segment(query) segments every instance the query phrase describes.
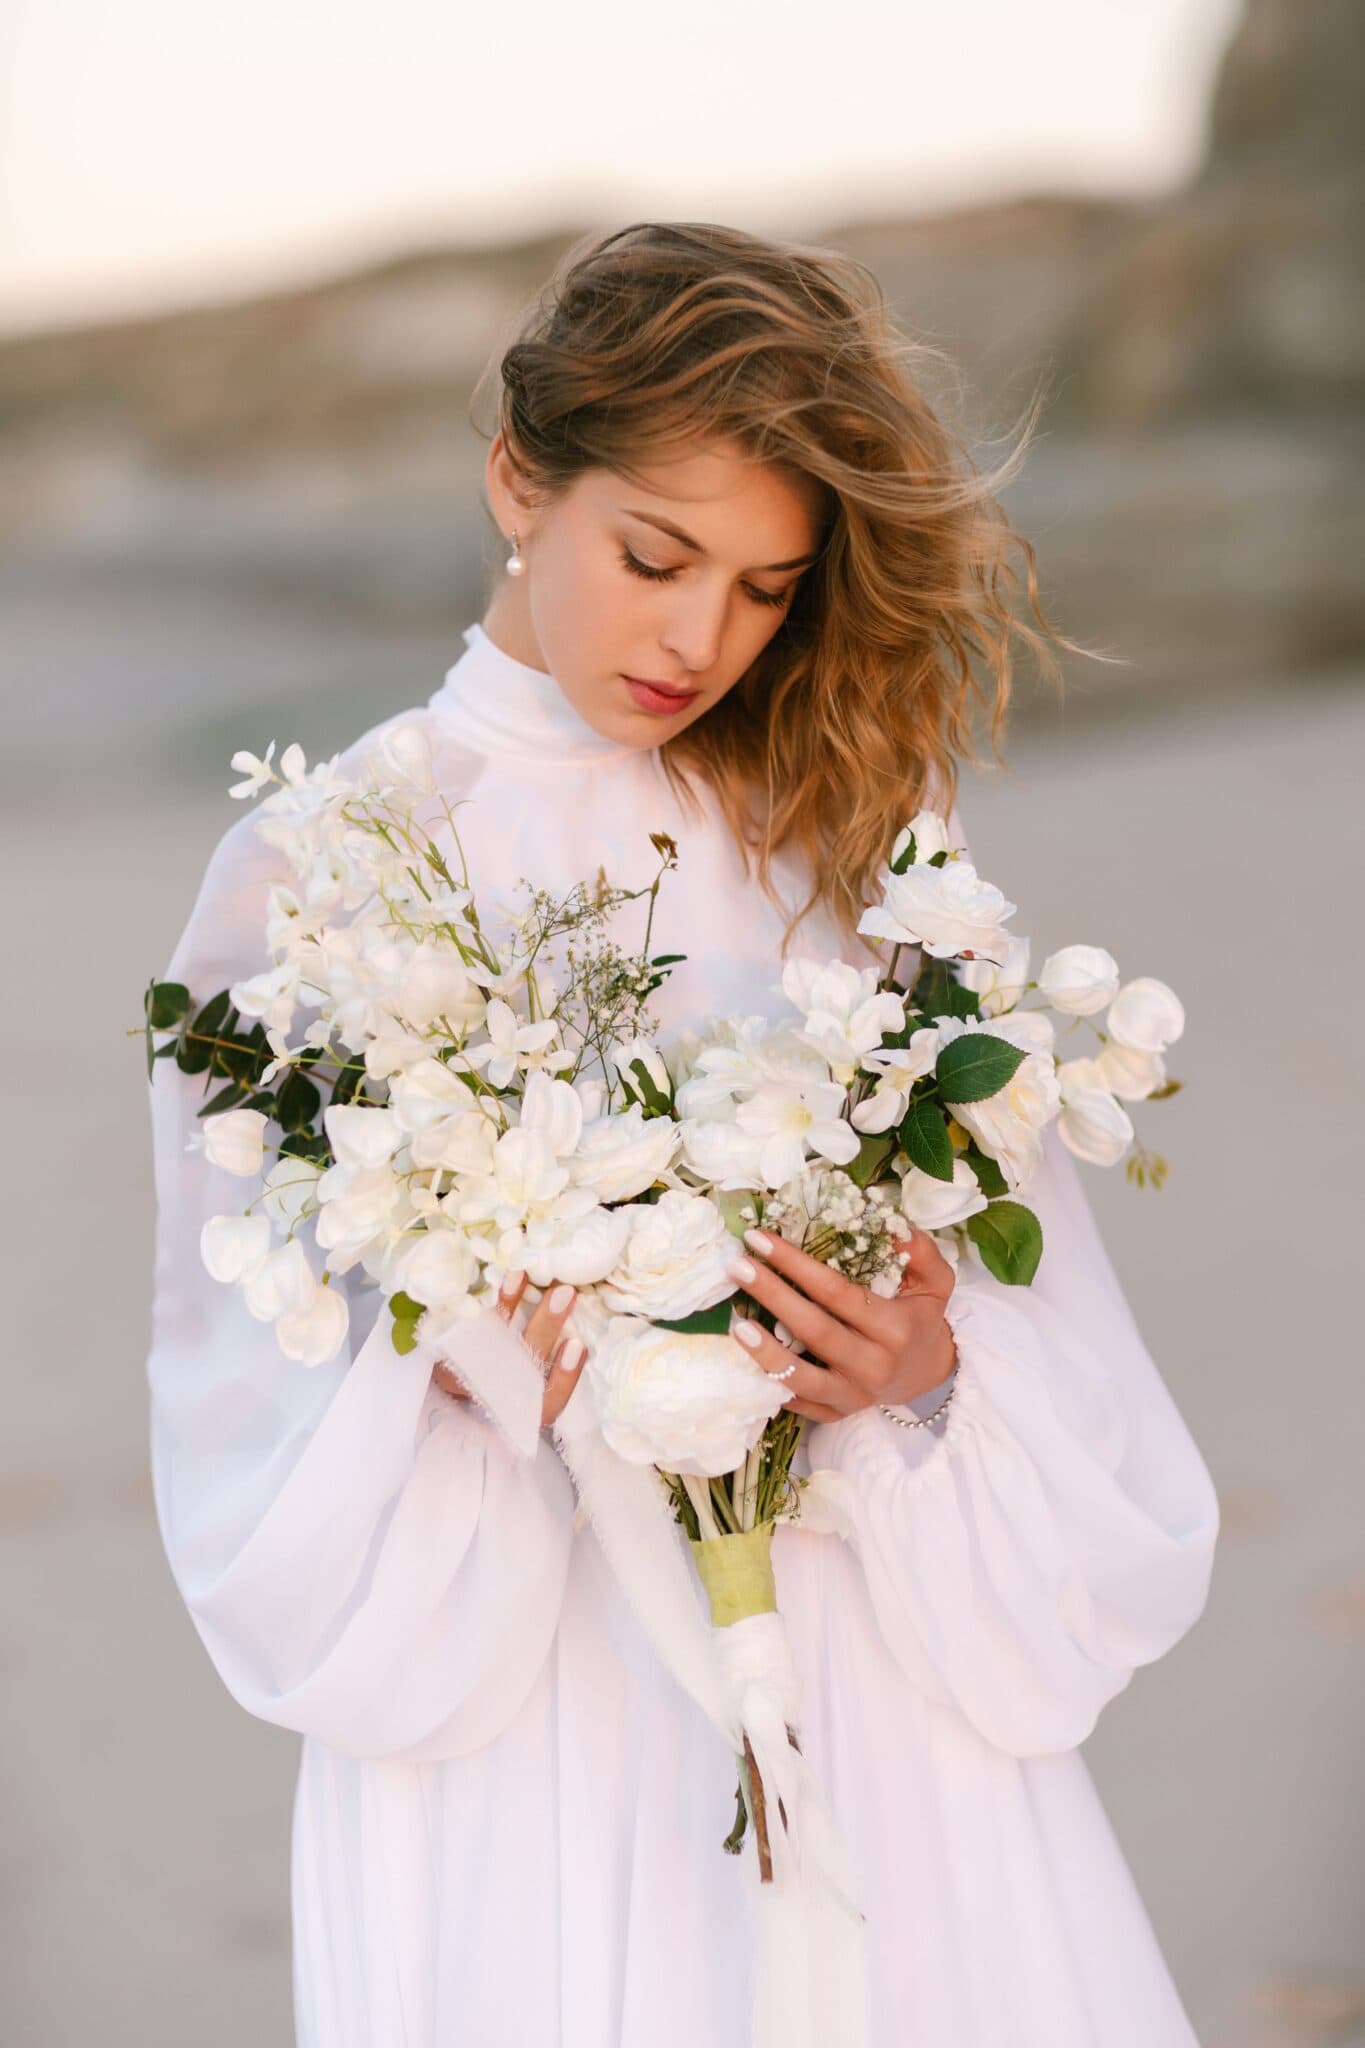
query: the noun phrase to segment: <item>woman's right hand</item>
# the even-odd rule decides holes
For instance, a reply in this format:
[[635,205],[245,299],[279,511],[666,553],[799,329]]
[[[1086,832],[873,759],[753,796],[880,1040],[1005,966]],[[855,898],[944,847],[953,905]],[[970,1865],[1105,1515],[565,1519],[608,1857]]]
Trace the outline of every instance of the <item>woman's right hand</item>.
[[[563,1328],[576,1298],[576,1289],[563,1282],[547,1290],[534,1308],[520,1338],[548,1367],[542,1406],[541,1427],[549,1426],[560,1415],[576,1385],[587,1349],[579,1338],[572,1336],[561,1341]],[[507,1273],[497,1298],[496,1311],[507,1321],[512,1322],[527,1285],[525,1272]],[[437,1384],[455,1399],[471,1399],[469,1391],[446,1364],[438,1362],[432,1374]]]

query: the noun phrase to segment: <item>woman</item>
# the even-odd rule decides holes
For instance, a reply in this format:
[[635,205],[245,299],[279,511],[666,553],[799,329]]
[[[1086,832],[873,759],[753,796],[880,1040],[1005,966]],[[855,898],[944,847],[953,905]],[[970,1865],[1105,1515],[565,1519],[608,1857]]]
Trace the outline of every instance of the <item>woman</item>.
[[[717,1013],[776,1011],[782,950],[869,960],[854,927],[895,830],[926,800],[948,807],[979,689],[999,730],[1017,638],[1049,657],[1029,549],[918,390],[872,278],[847,259],[706,225],[635,225],[575,253],[504,359],[486,482],[508,569],[425,715],[480,893],[587,878],[644,879],[654,832],[680,849],[661,904],[669,951],[687,956],[654,998],[663,1040]],[[447,1366],[393,1353],[384,1319],[355,1299],[350,1343],[334,1364],[303,1372],[200,1266],[198,1229],[241,1196],[187,1149],[198,1087],[162,1062],[153,1094],[160,1217],[151,1387],[157,1512],[178,1585],[221,1676],[244,1708],[304,1736],[292,1842],[296,2020],[304,2048],[476,2043],[488,2048],[738,2048],[746,2041],[753,1928],[748,1863],[720,1853],[734,1798],[734,1759],[659,1660],[609,1574],[549,1431],[579,1384],[573,1291],[507,1282],[500,1305],[547,1368],[540,1452],[520,1460]],[[779,1241],[753,1244],[745,1283],[802,1341],[788,1404],[809,1419],[795,1469],[843,1472],[856,1504],[849,1540],[781,1524],[773,1564],[803,1690],[802,1741],[852,1853],[865,1914],[872,2039],[881,2048],[1173,2048],[1194,2038],[1078,1749],[1107,1701],[1192,1627],[1206,1598],[1219,1514],[1208,1472],[1133,1325],[1067,1154],[1051,1141],[1029,1193],[1047,1248],[1033,1288],[1008,1290],[975,1271],[963,1286],[920,1234],[901,1298],[873,1303]],[[208,993],[262,966],[262,908],[282,865],[245,817],[219,843],[168,976]],[[759,1362],[789,1374],[793,1354],[762,1334]],[[1034,625],[1012,612],[1023,557]]]

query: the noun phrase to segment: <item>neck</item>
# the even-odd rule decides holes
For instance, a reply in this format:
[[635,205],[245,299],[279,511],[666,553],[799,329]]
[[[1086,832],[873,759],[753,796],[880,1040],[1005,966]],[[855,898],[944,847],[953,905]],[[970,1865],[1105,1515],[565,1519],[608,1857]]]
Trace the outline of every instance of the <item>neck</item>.
[[488,637],[515,660],[529,667],[547,671],[548,667],[538,642],[531,616],[525,577],[513,578],[503,574],[486,609],[482,623]]

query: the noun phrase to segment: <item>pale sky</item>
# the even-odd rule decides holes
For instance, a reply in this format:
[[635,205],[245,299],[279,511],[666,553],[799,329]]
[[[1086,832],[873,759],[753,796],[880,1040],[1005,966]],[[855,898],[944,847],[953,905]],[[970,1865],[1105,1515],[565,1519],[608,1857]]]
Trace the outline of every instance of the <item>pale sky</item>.
[[1202,156],[1209,85],[1241,0],[755,0],[604,0],[578,7],[547,0],[301,0],[8,0],[0,11],[0,327],[16,330],[190,302],[316,275],[432,240],[482,243],[528,229],[602,225],[642,217],[711,218],[760,231],[817,231],[850,214],[918,211],[1025,190],[1151,193],[1181,182]]

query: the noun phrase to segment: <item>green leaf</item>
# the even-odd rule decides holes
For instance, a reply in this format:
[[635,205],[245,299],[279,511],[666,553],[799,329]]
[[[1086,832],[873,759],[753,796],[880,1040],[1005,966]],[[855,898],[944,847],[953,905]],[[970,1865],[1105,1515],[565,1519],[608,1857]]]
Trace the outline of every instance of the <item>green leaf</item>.
[[401,1355],[407,1355],[417,1346],[416,1325],[425,1310],[423,1305],[401,1291],[390,1298],[389,1306],[393,1314],[392,1341],[394,1350]]
[[217,1047],[210,1042],[219,1036],[231,1006],[229,992],[224,989],[205,1003],[194,1018],[183,1025],[176,1055],[178,1065],[184,1073],[207,1072],[214,1063]]
[[997,1162],[982,1151],[976,1144],[972,1143],[967,1148],[963,1156],[975,1174],[982,1191],[989,1198],[1004,1196],[1008,1191],[1008,1183]]
[[1011,1200],[992,1201],[988,1207],[967,1219],[966,1228],[969,1236],[977,1246],[987,1269],[1005,1285],[1026,1285],[1032,1282],[1042,1255],[1043,1245],[1042,1230],[1036,1215],[1022,1204]]
[[908,833],[905,847],[895,859],[890,862],[890,872],[898,876],[904,874],[915,861],[916,845],[914,834]]
[[857,1155],[843,1169],[859,1188],[867,1189],[890,1159],[895,1149],[895,1133],[888,1133],[864,1134],[861,1138]]
[[321,1097],[318,1088],[299,1068],[292,1068],[278,1089],[276,1114],[283,1130],[299,1133],[311,1127],[321,1107]]
[[216,1069],[245,1085],[254,1085],[271,1058],[264,1024],[259,1019],[245,1036],[235,1034],[235,1027],[239,1020],[234,1016],[230,1026],[220,1035],[225,1041],[216,1050]]
[[278,1149],[281,1155],[303,1158],[323,1167],[332,1164],[331,1149],[325,1134],[319,1131],[303,1130],[290,1133],[283,1138]]
[[686,960],[688,956],[682,953],[672,953],[652,956],[649,964],[656,967],[676,964]]
[[953,1177],[953,1151],[943,1110],[928,1097],[912,1101],[899,1127],[900,1142],[914,1165],[940,1181],[951,1182]]
[[921,970],[915,981],[911,999],[915,1007],[929,1017],[948,1016],[973,1020],[979,1016],[979,998],[957,980],[949,963],[925,955]]
[[236,1106],[241,1102],[247,1091],[238,1083],[230,1082],[204,1103],[198,1114],[205,1117],[217,1114]]
[[152,1028],[160,1030],[173,1028],[180,1024],[191,1007],[190,991],[182,984],[169,982],[159,983],[154,981],[149,984],[144,996],[144,1010],[146,1021]]
[[1026,1056],[1023,1050],[985,1031],[964,1035],[951,1041],[940,1051],[935,1070],[935,1078],[943,1096],[949,1103],[971,1103],[987,1099],[1000,1091],[1011,1080]]
[[675,1320],[652,1318],[655,1327],[687,1334],[725,1334],[729,1331],[731,1319],[731,1297],[709,1307],[698,1310],[683,1318]]

